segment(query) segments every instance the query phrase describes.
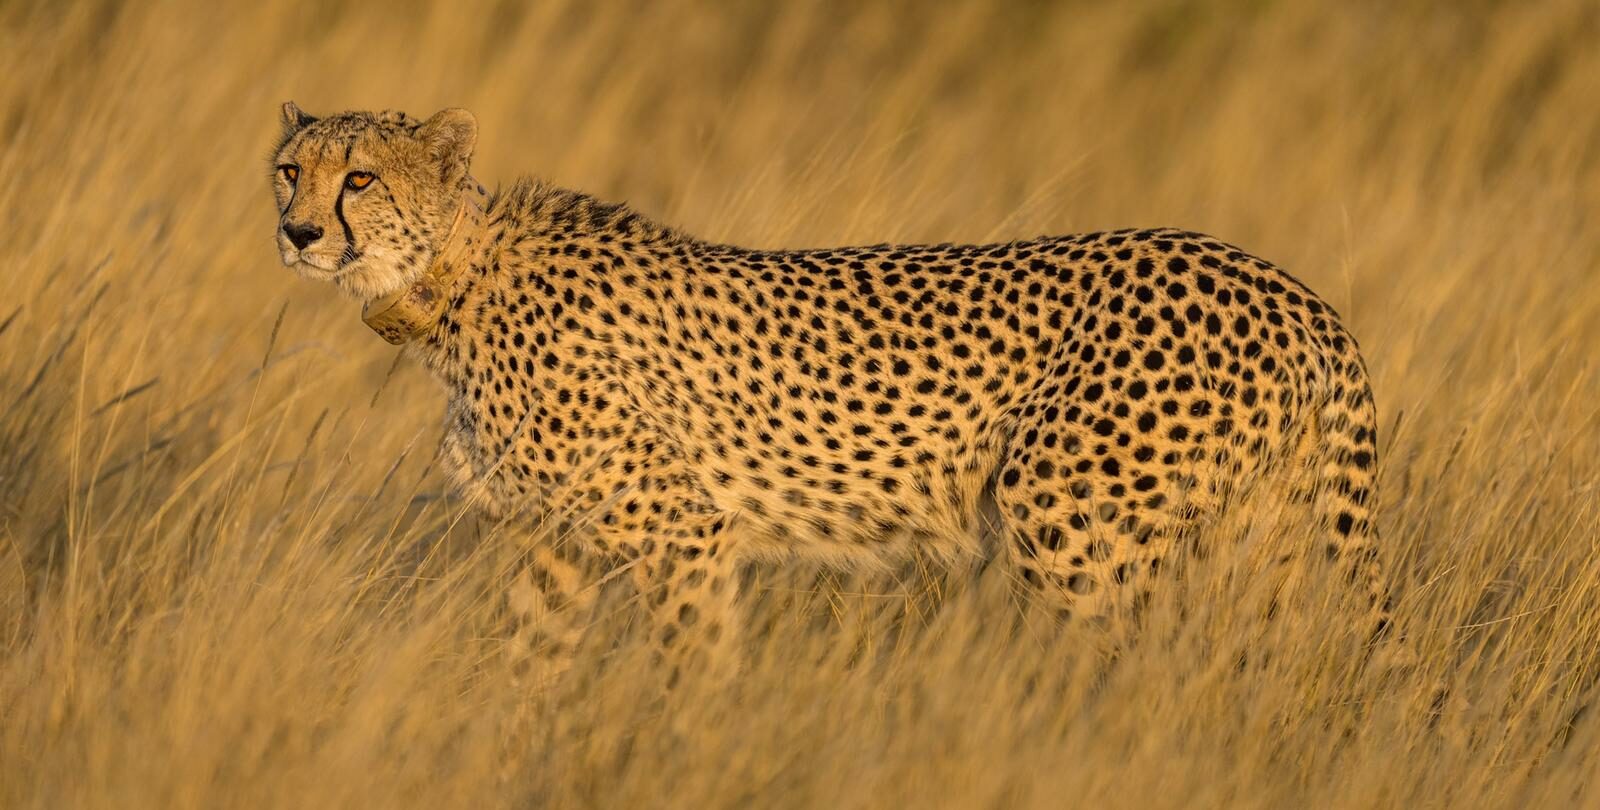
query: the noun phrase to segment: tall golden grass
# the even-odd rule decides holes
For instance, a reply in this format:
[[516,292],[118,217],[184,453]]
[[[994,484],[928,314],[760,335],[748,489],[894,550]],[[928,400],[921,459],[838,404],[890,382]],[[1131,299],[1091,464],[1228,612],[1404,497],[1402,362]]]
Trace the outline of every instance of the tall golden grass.
[[[0,806],[85,807],[1447,807],[1600,806],[1600,730],[1589,706],[1600,697],[1600,380],[1600,8],[1589,2],[1331,3],[1237,0],[1118,3],[514,3],[11,3],[0,10]],[[491,185],[526,172],[618,200],[706,238],[779,248],[884,241],[979,241],[1134,225],[1175,225],[1211,232],[1285,265],[1343,312],[1369,358],[1384,422],[1380,529],[1417,667],[1387,674],[1359,666],[1359,631],[1319,589],[1268,624],[1229,552],[1190,567],[1115,661],[1018,613],[991,580],[923,571],[866,581],[813,571],[756,571],[749,664],[735,685],[689,682],[661,701],[639,660],[626,593],[610,603],[573,678],[541,689],[515,687],[497,637],[498,578],[525,535],[479,522],[443,489],[433,455],[443,396],[360,324],[353,306],[277,265],[266,160],[283,100],[309,109],[471,107],[482,124],[476,174]],[[1292,540],[1308,528],[1261,519],[1208,541],[1218,549]]]

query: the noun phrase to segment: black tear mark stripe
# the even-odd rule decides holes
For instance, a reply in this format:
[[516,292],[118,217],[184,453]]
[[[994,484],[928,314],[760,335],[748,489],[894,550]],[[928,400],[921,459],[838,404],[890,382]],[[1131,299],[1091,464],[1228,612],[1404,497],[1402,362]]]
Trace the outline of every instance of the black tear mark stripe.
[[284,217],[292,207],[298,196],[298,192],[300,187],[299,182],[290,182],[291,191],[290,198],[280,211],[280,218]]
[[346,251],[353,256],[360,254],[356,248],[352,231],[346,220],[343,210],[344,192],[342,186],[336,197],[334,212],[343,230],[346,242]]

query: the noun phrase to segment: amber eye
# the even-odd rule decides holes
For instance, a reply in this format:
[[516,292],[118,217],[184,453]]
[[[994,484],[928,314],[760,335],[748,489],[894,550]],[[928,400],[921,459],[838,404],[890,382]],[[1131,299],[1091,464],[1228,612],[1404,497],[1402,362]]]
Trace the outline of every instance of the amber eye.
[[288,182],[293,183],[297,181],[299,171],[299,167],[291,164],[285,164],[278,167],[279,170]]
[[368,186],[376,177],[372,174],[367,172],[357,171],[348,174],[345,183],[346,187],[353,190],[359,190]]

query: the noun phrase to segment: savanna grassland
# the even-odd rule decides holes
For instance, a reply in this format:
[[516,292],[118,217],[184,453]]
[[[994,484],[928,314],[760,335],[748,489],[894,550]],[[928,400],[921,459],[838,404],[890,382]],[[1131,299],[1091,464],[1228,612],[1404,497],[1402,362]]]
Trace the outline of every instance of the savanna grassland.
[[[1115,3],[427,3],[24,2],[0,2],[0,687],[0,806],[21,808],[582,807],[1600,807],[1600,439],[1600,7],[1591,2],[1319,3],[1258,0]],[[491,186],[526,172],[616,200],[708,239],[780,248],[888,241],[980,241],[1138,225],[1172,225],[1213,233],[1287,267],[1341,310],[1368,356],[1382,418],[1381,532],[1413,667],[1362,667],[1364,637],[1329,589],[1314,588],[1267,620],[1238,548],[1297,542],[1311,530],[1261,510],[1200,540],[1218,552],[1182,571],[1114,661],[1075,631],[1055,632],[1012,605],[1003,581],[918,567],[864,580],[816,570],[755,570],[749,665],[732,686],[689,679],[664,700],[655,698],[625,591],[610,601],[571,679],[520,688],[501,653],[500,579],[536,530],[485,523],[445,490],[435,457],[443,394],[360,323],[355,306],[278,265],[267,161],[286,99],[316,114],[347,108],[472,108],[481,124],[475,174]]]

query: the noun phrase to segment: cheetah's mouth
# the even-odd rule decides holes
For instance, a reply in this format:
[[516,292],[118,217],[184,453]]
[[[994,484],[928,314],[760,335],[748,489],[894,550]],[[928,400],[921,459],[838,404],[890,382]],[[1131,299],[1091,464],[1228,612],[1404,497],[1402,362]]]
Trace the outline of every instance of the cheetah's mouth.
[[353,269],[352,265],[363,257],[361,252],[351,250],[347,246],[335,260],[331,259],[325,254],[317,254],[291,249],[284,251],[282,258],[285,265],[293,268],[304,276],[317,280],[334,280]]

